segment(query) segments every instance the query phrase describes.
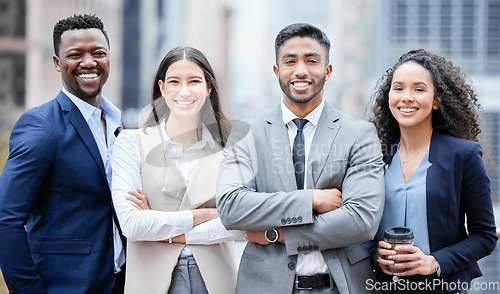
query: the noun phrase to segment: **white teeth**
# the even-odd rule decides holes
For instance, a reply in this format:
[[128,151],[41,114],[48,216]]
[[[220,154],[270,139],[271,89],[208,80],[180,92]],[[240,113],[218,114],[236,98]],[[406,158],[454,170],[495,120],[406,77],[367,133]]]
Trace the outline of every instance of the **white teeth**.
[[84,79],[92,79],[97,77],[98,75],[95,73],[91,74],[79,74],[78,77]]
[[196,101],[194,100],[187,101],[185,100],[175,100],[176,103],[180,105],[185,106],[192,104]]
[[295,82],[294,85],[296,87],[307,87],[309,84],[310,83],[304,82]]
[[417,111],[417,109],[413,108],[400,108],[400,111],[406,113],[412,113]]

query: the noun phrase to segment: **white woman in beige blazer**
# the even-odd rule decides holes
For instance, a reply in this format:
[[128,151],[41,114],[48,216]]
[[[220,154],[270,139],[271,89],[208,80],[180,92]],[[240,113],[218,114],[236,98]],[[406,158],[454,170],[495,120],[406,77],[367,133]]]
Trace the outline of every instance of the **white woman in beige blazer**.
[[221,108],[218,89],[213,70],[205,56],[199,51],[190,47],[178,47],[169,51],[161,62],[154,80],[152,96],[152,113],[142,129],[122,131],[116,140],[113,156],[112,196],[116,212],[124,235],[128,238],[125,293],[235,293],[236,263],[230,241],[243,238],[244,232],[226,230],[218,217],[214,199],[217,175],[222,157],[221,149],[225,144],[229,130],[229,125],[225,118]]

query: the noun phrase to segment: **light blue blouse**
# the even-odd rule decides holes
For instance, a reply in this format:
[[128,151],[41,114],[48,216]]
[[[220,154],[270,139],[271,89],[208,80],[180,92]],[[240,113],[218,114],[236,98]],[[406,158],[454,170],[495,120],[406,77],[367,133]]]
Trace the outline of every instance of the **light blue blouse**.
[[426,194],[426,182],[427,170],[432,164],[428,159],[428,151],[424,156],[419,166],[412,176],[405,182],[400,163],[399,148],[389,165],[386,166],[385,179],[385,205],[383,214],[377,235],[377,240],[384,240],[384,230],[393,226],[405,226],[411,228],[414,234],[414,245],[419,248],[425,255],[430,253],[429,237],[427,219]]

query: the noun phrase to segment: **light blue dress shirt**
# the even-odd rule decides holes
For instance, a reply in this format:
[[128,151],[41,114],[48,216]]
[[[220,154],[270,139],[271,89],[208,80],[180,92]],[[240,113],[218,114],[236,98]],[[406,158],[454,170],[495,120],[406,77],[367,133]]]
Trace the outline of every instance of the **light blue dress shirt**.
[[405,182],[400,163],[399,148],[388,166],[386,166],[385,179],[385,205],[383,214],[377,235],[377,240],[384,240],[384,230],[393,226],[405,226],[411,228],[414,234],[414,246],[418,247],[425,254],[430,254],[429,236],[427,219],[426,184],[427,170],[432,164],[428,159],[428,151],[424,156],[419,166],[412,176]]

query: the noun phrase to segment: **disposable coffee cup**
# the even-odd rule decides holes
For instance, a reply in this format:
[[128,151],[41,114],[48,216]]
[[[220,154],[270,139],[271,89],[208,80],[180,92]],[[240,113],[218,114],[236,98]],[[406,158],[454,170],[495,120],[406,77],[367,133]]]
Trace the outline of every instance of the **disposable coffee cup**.
[[[412,229],[407,227],[401,226],[391,227],[384,231],[384,236],[385,242],[391,244],[391,249],[395,251],[395,247],[399,245],[413,245],[413,241],[414,235]],[[403,272],[408,269],[395,269],[389,268],[389,271],[397,273]],[[396,251],[396,254],[407,254],[410,252],[404,251]],[[399,263],[402,261],[395,261],[395,263]]]

